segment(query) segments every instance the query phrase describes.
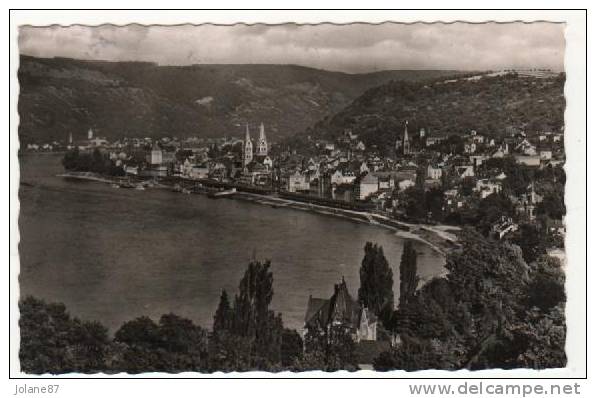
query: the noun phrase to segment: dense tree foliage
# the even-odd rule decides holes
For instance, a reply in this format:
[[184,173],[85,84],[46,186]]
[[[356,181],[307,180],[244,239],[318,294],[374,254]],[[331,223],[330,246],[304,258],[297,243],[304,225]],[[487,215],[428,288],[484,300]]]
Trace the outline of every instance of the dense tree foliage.
[[[528,132],[547,131],[558,131],[564,124],[564,112],[565,102],[563,92],[565,78],[564,73],[557,77],[546,79],[523,78],[513,74],[503,76],[486,77],[476,80],[459,79],[449,82],[444,79],[422,82],[394,81],[369,90],[339,113],[318,123],[313,130],[324,136],[339,136],[347,128],[351,128],[368,147],[375,145],[380,148],[393,147],[397,136],[402,133],[404,120],[409,120],[409,130],[416,131],[423,126],[430,135],[454,136],[475,129],[481,134],[502,135],[511,127],[522,128]],[[463,145],[454,138],[451,142],[442,143],[449,152],[461,153]]]
[[523,254],[524,260],[528,263],[532,263],[542,255],[546,253],[545,232],[541,230],[539,226],[532,224],[526,224],[521,225],[519,230],[513,240],[521,249]]
[[424,200],[425,205],[427,213],[428,220],[443,221],[444,215],[444,208],[445,202],[444,189],[437,187],[433,187],[425,191]]
[[488,235],[493,225],[497,223],[502,217],[513,217],[515,213],[515,208],[509,197],[500,193],[494,193],[479,201],[479,202],[475,216],[475,225],[479,232],[486,236]]
[[304,341],[304,354],[295,361],[294,369],[299,371],[316,370],[331,371],[344,370],[353,371],[358,369],[357,360],[355,353],[356,347],[349,329],[341,325],[332,325],[324,330],[308,329]]
[[[398,369],[414,370],[431,368],[452,369],[468,368],[473,369],[531,367],[539,368],[564,366],[566,361],[564,348],[565,334],[563,306],[565,299],[562,274],[554,259],[540,261],[537,265],[527,265],[519,248],[506,242],[497,242],[485,239],[472,230],[463,232],[461,249],[448,254],[446,268],[450,271],[445,278],[437,278],[426,284],[408,304],[399,308],[396,328],[401,338],[401,344],[380,356],[374,363],[378,370]],[[536,291],[537,287],[547,285],[553,290],[553,295],[547,299]]]
[[431,220],[438,221],[442,221],[444,216],[444,207],[445,201],[443,188],[437,187],[433,187],[427,190],[420,186],[416,185],[406,189],[398,195],[399,201],[399,208],[407,219],[415,221],[421,221],[426,222]]
[[506,178],[503,182],[503,189],[506,195],[512,194],[518,196],[523,194],[528,190],[528,186],[537,180],[536,169],[522,164],[517,163],[514,157],[510,156],[502,158],[491,158],[484,164],[488,170],[492,169],[496,172],[501,172],[505,174]]
[[565,274],[561,267],[560,261],[555,258],[543,255],[534,262],[530,264],[532,271],[532,278],[528,286],[527,305],[530,307],[536,307],[544,312],[548,312],[554,307],[566,301],[565,285]]
[[416,220],[421,220],[425,218],[427,214],[424,198],[426,196],[423,188],[417,186],[413,186],[407,188],[399,194],[399,207],[407,219]]
[[[241,362],[240,368],[266,370],[270,370],[282,363],[282,340],[284,332],[283,324],[280,313],[276,315],[269,307],[273,296],[273,276],[270,270],[270,261],[265,262],[251,261],[239,285],[239,292],[235,297],[232,308],[229,303],[226,291],[222,292],[219,305],[214,318],[214,331],[211,341],[211,349],[218,354],[211,357],[211,368],[218,370],[238,370],[237,365]],[[244,346],[243,354],[238,358],[235,345],[241,342]]]
[[536,210],[539,215],[544,215],[552,219],[561,220],[566,213],[566,210],[564,200],[564,195],[561,189],[554,189],[556,190],[551,190],[545,193],[542,201],[537,206]]
[[445,369],[450,367],[449,356],[444,352],[440,350],[440,343],[436,340],[419,339],[406,335],[401,342],[399,349],[383,352],[373,361],[374,369],[378,371],[388,371],[397,369],[409,371],[413,371],[427,369]]
[[111,351],[110,366],[110,371],[122,371],[130,373],[138,373],[151,371],[172,372],[195,371],[207,371],[207,332],[189,320],[173,314],[164,314],[157,324],[148,317],[141,317],[125,323],[115,334],[113,347]]
[[109,159],[107,155],[102,153],[97,149],[90,153],[85,152],[81,153],[76,147],[75,149],[67,152],[64,156],[62,163],[65,169],[71,171],[92,172],[117,176],[121,176],[125,174],[123,168],[115,165],[113,161]]
[[360,273],[360,287],[358,291],[358,301],[365,307],[386,321],[393,308],[394,297],[393,288],[393,272],[386,259],[382,247],[367,241],[364,248],[365,253],[361,264]]
[[400,294],[399,305],[405,308],[414,296],[418,286],[419,278],[417,274],[417,254],[414,248],[411,240],[406,240],[404,242],[400,266]]
[[228,331],[232,328],[233,318],[233,313],[228,297],[226,290],[222,290],[218,307],[214,316],[213,331],[215,333],[223,332],[224,331]]
[[104,363],[109,341],[106,328],[96,322],[85,322],[75,318],[71,318],[63,304],[47,303],[29,296],[22,299],[19,304],[20,315],[19,324],[21,335],[21,344],[19,354],[22,372],[37,374],[49,373],[53,374],[75,372],[88,373],[102,371],[105,367]]
[[293,365],[303,353],[303,341],[301,336],[297,331],[292,329],[284,328],[282,335],[281,356],[281,364],[285,369]]

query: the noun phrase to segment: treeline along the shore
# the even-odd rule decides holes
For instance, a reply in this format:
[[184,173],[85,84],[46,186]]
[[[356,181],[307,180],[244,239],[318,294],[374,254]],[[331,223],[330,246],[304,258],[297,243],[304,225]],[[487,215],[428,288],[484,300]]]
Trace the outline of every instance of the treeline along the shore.
[[[543,254],[527,263],[519,246],[506,242],[487,240],[473,230],[464,230],[461,237],[461,248],[448,253],[446,260],[448,274],[420,286],[416,268],[416,253],[410,241],[406,241],[400,264],[400,294],[398,306],[394,306],[392,271],[381,247],[367,242],[361,268],[357,302],[378,317],[379,323],[376,340],[387,341],[386,349],[373,360],[374,369],[383,371],[396,369],[411,370],[432,369],[549,368],[565,366],[565,305],[564,274],[558,261]],[[350,326],[330,324],[307,327],[304,334],[284,327],[281,315],[269,308],[273,297],[273,274],[270,262],[250,262],[234,296],[222,291],[211,331],[175,314],[165,314],[157,321],[143,316],[124,323],[110,338],[107,328],[95,321],[83,321],[70,316],[63,304],[46,302],[33,297],[23,297],[19,303],[21,340],[19,355],[23,372],[36,374],[80,372],[85,373],[106,373],[251,371],[357,370],[361,362]]]
[[81,152],[76,148],[65,153],[62,162],[65,169],[69,171],[74,171],[91,172],[113,176],[124,176],[125,174],[124,169],[111,160],[108,155],[101,152],[97,148],[91,152]]

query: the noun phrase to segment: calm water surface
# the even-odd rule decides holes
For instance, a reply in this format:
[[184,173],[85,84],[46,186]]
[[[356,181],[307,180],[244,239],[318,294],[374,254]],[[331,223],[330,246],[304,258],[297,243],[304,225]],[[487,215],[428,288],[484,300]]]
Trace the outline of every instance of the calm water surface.
[[[30,294],[51,301],[63,302],[73,315],[85,319],[101,321],[112,333],[125,321],[144,314],[156,319],[164,313],[172,312],[189,318],[202,326],[210,327],[222,288],[233,295],[254,251],[258,259],[271,259],[274,279],[273,309],[282,312],[285,326],[301,328],[308,296],[330,297],[334,285],[343,275],[353,296],[356,297],[359,284],[359,268],[365,241],[381,244],[394,273],[394,295],[399,296],[399,264],[403,240],[388,230],[347,220],[290,209],[276,208],[230,199],[212,200],[200,195],[185,195],[157,189],[142,191],[112,188],[106,184],[65,180],[55,175],[61,172],[61,155],[44,155],[21,156],[21,181],[27,183],[20,188],[20,286],[22,295]],[[428,278],[442,271],[444,259],[427,246],[415,241],[421,278]]]

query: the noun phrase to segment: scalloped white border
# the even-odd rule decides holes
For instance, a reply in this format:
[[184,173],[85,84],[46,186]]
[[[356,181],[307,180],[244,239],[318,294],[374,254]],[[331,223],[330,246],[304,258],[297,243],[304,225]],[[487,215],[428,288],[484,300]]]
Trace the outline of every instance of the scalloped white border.
[[[247,24],[279,24],[289,21],[302,24],[330,23],[341,24],[363,21],[377,24],[389,20],[407,23],[439,21],[446,23],[462,20],[474,23],[493,21],[553,21],[566,23],[566,46],[565,66],[567,74],[565,93],[567,101],[565,142],[567,153],[567,175],[566,200],[568,213],[567,218],[567,319],[568,329],[567,342],[568,366],[564,369],[555,369],[540,371],[522,369],[510,371],[495,370],[475,372],[462,371],[452,372],[432,370],[412,373],[398,371],[387,373],[364,371],[355,373],[339,372],[335,373],[313,372],[294,374],[286,372],[276,374],[253,372],[238,374],[213,374],[219,377],[297,377],[344,377],[348,378],[369,377],[421,377],[425,378],[478,377],[584,377],[586,370],[585,324],[586,234],[586,181],[585,166],[586,162],[585,87],[586,79],[585,48],[586,26],[583,12],[565,11],[470,11],[455,10],[345,11],[179,11],[136,11],[15,11],[11,14],[10,31],[10,74],[11,78],[10,99],[10,195],[11,203],[10,214],[11,348],[10,373],[12,377],[32,377],[18,372],[18,266],[18,183],[19,177],[17,153],[18,145],[18,116],[17,112],[18,86],[16,79],[18,64],[17,25],[26,24],[34,25],[69,24],[99,25],[105,23],[124,25],[132,23],[170,25],[191,23],[196,24],[207,23],[227,25],[242,21]],[[143,377],[187,377],[210,378],[208,374],[182,373],[177,375],[163,374],[144,374]],[[0,306],[3,316],[8,316],[7,306]],[[103,377],[71,374],[66,377]],[[404,383],[398,383],[404,386],[402,393],[408,393]],[[363,389],[363,393],[378,393]]]

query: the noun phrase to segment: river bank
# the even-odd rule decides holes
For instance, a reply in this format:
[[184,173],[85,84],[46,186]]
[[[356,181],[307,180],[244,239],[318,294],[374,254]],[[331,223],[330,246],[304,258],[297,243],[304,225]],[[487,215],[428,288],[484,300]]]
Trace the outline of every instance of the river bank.
[[[417,240],[425,244],[444,257],[448,251],[458,247],[456,233],[461,229],[455,226],[414,224],[401,221],[373,212],[344,209],[279,197],[274,194],[265,194],[237,191],[225,198],[247,201],[275,208],[283,207],[346,219],[357,222],[369,224],[393,231],[399,237]],[[126,179],[122,177],[108,177],[88,172],[66,172],[58,175],[63,178],[76,179],[113,184],[120,184]],[[148,185],[145,181],[145,186],[160,189],[171,189],[175,187],[168,184],[152,182]],[[192,193],[207,194],[214,189],[195,189]],[[200,181],[182,181],[200,184]],[[144,185],[140,179],[139,185]]]
[[354,221],[373,225],[393,231],[398,236],[404,238],[417,240],[427,245],[434,250],[444,256],[448,251],[457,247],[457,237],[455,233],[460,230],[458,227],[446,226],[434,226],[419,224],[413,224],[391,219],[388,217],[373,213],[334,208],[320,205],[301,202],[288,199],[241,192],[234,195],[231,198],[239,199],[270,206],[274,208],[283,207],[306,211],[347,219]]

